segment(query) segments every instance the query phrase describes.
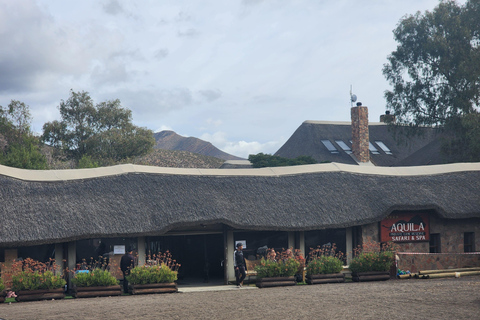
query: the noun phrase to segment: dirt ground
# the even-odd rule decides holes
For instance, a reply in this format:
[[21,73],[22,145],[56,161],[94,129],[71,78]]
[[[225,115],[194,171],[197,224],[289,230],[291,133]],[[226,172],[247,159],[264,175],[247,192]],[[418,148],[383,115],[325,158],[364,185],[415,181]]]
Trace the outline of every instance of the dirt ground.
[[305,285],[260,289],[235,289],[227,291],[216,291],[92,298],[15,303],[0,305],[0,318],[8,320],[23,319],[186,319],[330,319],[478,319],[480,312],[480,277],[464,277],[459,279],[399,280],[391,280],[383,282],[348,283],[339,284]]

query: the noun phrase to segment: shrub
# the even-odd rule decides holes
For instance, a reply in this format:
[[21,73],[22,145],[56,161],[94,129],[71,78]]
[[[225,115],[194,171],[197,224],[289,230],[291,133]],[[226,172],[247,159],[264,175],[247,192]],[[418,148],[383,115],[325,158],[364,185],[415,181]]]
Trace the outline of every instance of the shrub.
[[296,273],[300,264],[299,262],[292,258],[285,261],[279,261],[265,260],[263,257],[260,264],[255,267],[255,269],[257,272],[257,277],[261,278],[270,277],[281,277],[294,276]]
[[306,273],[309,275],[323,274],[340,273],[343,269],[343,261],[338,258],[334,256],[320,256],[310,260],[307,265],[306,269]]
[[129,283],[134,285],[139,284],[167,283],[173,282],[177,280],[177,271],[172,270],[166,264],[162,263],[159,265],[150,265],[138,266],[132,269],[129,274],[126,278]]
[[72,283],[78,287],[88,287],[103,286],[107,286],[118,285],[119,282],[108,270],[96,269],[87,273],[79,273],[75,274],[74,278],[72,278]]
[[[291,248],[287,250],[284,250],[280,253],[274,255],[270,255],[268,259],[262,258],[262,259],[259,265],[256,266],[255,269],[258,278],[273,277],[283,277],[294,276],[298,271],[300,267],[302,261],[304,261],[303,256],[297,252],[292,254]],[[278,261],[274,259],[278,257]]]
[[55,268],[55,262],[52,258],[48,263],[41,262],[28,258],[23,261],[18,261],[13,264],[12,269],[12,291],[49,289],[56,289],[64,287],[66,283],[61,274],[57,274]]
[[349,267],[351,271],[356,273],[360,272],[377,271],[389,271],[394,261],[395,254],[396,250],[396,245],[392,243],[385,243],[380,245],[376,242],[367,242],[360,248],[355,249],[355,256],[350,263]]
[[5,288],[2,278],[0,276],[0,292],[2,292]]
[[28,271],[24,271],[13,274],[12,279],[12,290],[15,291],[29,290],[52,289],[56,289],[61,288],[65,286],[66,282],[60,275],[56,275],[51,271],[43,271],[45,272],[35,271],[33,272],[29,270]]

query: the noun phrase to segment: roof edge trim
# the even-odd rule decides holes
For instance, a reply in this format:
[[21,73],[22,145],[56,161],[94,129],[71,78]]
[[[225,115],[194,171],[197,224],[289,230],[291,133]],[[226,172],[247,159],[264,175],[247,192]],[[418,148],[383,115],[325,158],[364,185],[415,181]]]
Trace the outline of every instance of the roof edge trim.
[[416,176],[441,174],[472,171],[480,171],[480,163],[460,163],[439,165],[407,167],[387,167],[363,166],[335,163],[318,164],[284,167],[232,169],[219,169],[177,168],[146,166],[127,164],[105,167],[89,169],[45,170],[31,170],[14,168],[0,165],[0,175],[26,181],[57,181],[80,180],[111,176],[132,173],[138,173],[176,175],[219,176],[278,176],[293,175],[328,172],[342,172],[356,174],[391,176]]

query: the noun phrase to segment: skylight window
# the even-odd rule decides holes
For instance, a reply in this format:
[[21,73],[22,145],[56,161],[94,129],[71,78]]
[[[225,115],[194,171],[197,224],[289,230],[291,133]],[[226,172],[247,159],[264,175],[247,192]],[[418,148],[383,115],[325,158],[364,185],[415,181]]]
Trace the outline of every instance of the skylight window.
[[375,142],[386,154],[391,155],[392,155],[392,153],[390,149],[381,141],[375,141]]
[[321,140],[321,141],[328,150],[329,151],[333,154],[337,154],[339,153],[336,147],[335,147],[331,141],[327,140]]
[[369,143],[369,149],[372,154],[380,154],[378,150],[370,141]]
[[348,154],[351,154],[352,152],[351,148],[343,141],[341,140],[335,140],[335,141],[340,147],[340,148]]

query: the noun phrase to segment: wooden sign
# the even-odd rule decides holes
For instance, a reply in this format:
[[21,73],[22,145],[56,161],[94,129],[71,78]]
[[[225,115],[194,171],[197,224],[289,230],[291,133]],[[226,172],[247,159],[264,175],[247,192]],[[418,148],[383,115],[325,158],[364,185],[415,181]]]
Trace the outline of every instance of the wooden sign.
[[430,233],[429,228],[429,218],[427,213],[397,213],[389,216],[380,222],[380,236],[381,242],[386,242],[390,241],[397,242],[412,242],[429,241],[429,237]]

